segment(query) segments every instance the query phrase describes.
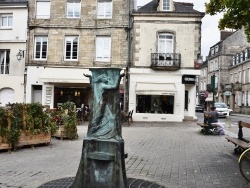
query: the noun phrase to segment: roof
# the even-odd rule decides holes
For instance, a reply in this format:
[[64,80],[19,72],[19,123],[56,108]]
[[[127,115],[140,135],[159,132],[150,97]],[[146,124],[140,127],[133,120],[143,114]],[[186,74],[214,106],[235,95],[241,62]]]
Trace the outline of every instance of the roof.
[[15,6],[20,5],[27,5],[28,4],[28,0],[0,0],[0,7],[1,5],[8,6],[14,6],[17,5]]
[[[174,10],[167,13],[194,13],[198,14],[203,13],[198,11],[194,9],[193,8],[193,3],[179,2],[174,2]],[[154,0],[150,2],[137,10],[136,12],[141,13],[146,13],[167,12],[165,11],[157,11],[158,5],[158,0]]]

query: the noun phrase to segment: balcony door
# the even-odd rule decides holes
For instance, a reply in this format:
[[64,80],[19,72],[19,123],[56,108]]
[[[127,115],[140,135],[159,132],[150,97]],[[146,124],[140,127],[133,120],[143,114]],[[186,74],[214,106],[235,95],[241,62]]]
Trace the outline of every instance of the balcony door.
[[159,59],[159,63],[166,66],[171,66],[173,65],[173,61],[170,61],[174,58],[172,57],[173,55],[173,34],[167,33],[162,33],[158,35],[158,49]]

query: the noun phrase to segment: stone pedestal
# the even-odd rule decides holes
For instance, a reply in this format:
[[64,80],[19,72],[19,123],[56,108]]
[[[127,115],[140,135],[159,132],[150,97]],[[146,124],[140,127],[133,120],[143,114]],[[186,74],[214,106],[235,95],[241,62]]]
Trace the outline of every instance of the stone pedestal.
[[125,165],[124,146],[124,141],[110,140],[101,140],[85,138],[83,142],[83,146],[82,155],[80,163],[78,170],[77,175],[71,187],[72,188],[127,188],[126,179]]

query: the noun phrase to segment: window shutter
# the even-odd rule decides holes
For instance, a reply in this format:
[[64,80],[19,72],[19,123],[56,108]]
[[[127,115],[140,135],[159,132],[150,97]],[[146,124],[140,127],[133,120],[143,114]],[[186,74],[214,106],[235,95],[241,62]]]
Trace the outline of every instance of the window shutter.
[[101,60],[102,58],[102,50],[103,46],[102,48],[101,38],[99,37],[98,37],[96,39],[96,60]]
[[98,2],[98,17],[102,17],[106,16],[104,15],[105,7],[105,3],[101,2]]
[[104,60],[109,60],[110,58],[110,50],[111,46],[110,42],[110,38],[106,37],[108,38],[104,38],[103,45],[104,52],[103,55]]
[[37,5],[36,9],[37,7],[37,12],[36,17],[39,18],[49,18],[50,16],[50,4],[49,0],[48,2],[44,1],[46,2],[43,1],[39,2],[38,0]]

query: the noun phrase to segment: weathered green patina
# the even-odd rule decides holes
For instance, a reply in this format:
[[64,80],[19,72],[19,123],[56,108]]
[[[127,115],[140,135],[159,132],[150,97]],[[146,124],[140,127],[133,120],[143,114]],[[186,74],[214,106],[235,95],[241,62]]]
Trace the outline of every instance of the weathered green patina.
[[127,188],[125,165],[124,146],[124,142],[121,135],[121,124],[119,100],[119,85],[123,75],[120,75],[121,69],[113,68],[97,68],[95,69],[90,69],[92,76],[88,75],[84,75],[89,77],[92,89],[92,103],[91,108],[92,110],[90,118],[87,136],[83,141],[83,146],[81,159],[77,174],[71,188]]

